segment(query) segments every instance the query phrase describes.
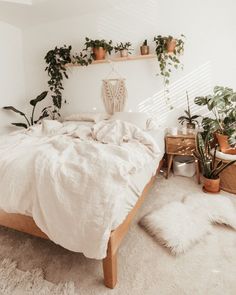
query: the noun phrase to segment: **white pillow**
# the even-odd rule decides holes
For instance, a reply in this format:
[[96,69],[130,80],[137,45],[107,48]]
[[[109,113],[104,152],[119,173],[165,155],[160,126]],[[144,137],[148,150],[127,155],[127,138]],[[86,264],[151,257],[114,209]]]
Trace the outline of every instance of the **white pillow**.
[[147,123],[150,118],[150,117],[147,113],[141,112],[116,112],[111,116],[111,120],[119,120],[128,122],[134,125],[135,125],[141,129],[146,129],[147,127]]
[[63,126],[59,121],[55,120],[50,120],[46,119],[42,121],[42,131],[44,135],[52,135],[56,134],[59,129]]
[[80,112],[82,113],[73,114],[68,116],[64,118],[64,121],[79,121],[96,122],[94,123],[100,122],[100,121],[109,119],[110,117],[109,115],[104,113],[86,112]]

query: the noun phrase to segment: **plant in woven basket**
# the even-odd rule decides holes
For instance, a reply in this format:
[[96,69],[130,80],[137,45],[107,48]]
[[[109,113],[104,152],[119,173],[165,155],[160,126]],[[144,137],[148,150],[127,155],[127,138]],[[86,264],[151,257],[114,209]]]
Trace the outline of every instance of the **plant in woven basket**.
[[191,129],[195,129],[195,124],[199,125],[198,124],[198,123],[197,119],[201,116],[197,115],[192,115],[190,107],[189,100],[188,92],[186,90],[187,102],[187,110],[184,110],[185,114],[184,116],[180,116],[178,119],[180,124],[183,125],[185,121],[187,124],[187,128]]
[[[227,87],[217,86],[213,89],[213,94],[205,96],[195,98],[195,103],[200,106],[206,106],[213,116],[208,116],[203,118],[202,125],[206,135],[210,131],[211,136],[215,133],[218,139],[221,146],[221,150],[224,152],[227,152],[227,144],[229,150],[230,148],[229,142],[233,148],[236,144],[236,92],[232,89]],[[221,145],[221,139],[222,137],[227,139],[226,146]]]
[[202,135],[199,131],[196,136],[196,150],[194,153],[195,158],[200,162],[202,170],[202,173],[205,179],[204,184],[204,189],[210,192],[215,192],[215,193],[219,191],[219,183],[220,185],[219,177],[220,173],[226,169],[228,167],[236,162],[236,160],[231,161],[227,163],[222,163],[224,162],[220,161],[216,164],[216,153],[218,145],[216,143],[212,149],[211,144],[211,142],[209,137],[209,133],[204,139]]
[[47,91],[44,91],[34,99],[30,100],[30,104],[33,108],[32,109],[31,116],[28,116],[23,112],[19,110],[12,106],[7,106],[3,107],[3,109],[15,112],[16,113],[23,117],[25,121],[25,123],[20,122],[18,123],[10,123],[13,125],[19,127],[27,128],[39,122],[43,119],[47,117],[51,117],[53,116],[53,112],[51,109],[52,107],[50,106],[43,108],[40,115],[38,119],[36,119],[34,118],[35,112],[36,107],[38,103],[45,99],[48,93]]

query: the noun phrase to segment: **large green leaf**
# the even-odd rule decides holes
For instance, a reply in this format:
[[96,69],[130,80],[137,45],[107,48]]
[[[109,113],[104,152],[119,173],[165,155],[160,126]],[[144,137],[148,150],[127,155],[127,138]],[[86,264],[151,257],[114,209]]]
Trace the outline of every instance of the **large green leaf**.
[[29,127],[24,123],[10,123],[15,126],[20,127],[27,129]]
[[12,106],[6,106],[4,107],[3,108],[3,109],[8,110],[10,110],[21,115],[21,116],[25,116],[25,113],[24,113]]
[[207,105],[208,104],[208,100],[207,97],[197,97],[194,99],[194,103],[201,106],[203,105]]
[[30,103],[32,106],[36,106],[37,103],[45,99],[48,93],[49,92],[45,91],[43,92],[34,99],[30,101]]

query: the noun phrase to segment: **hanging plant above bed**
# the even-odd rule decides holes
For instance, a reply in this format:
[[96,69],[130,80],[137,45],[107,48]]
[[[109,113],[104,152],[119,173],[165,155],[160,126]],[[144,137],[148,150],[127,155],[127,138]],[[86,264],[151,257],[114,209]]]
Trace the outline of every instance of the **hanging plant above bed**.
[[[159,64],[160,70],[160,74],[163,78],[164,86],[164,92],[167,104],[169,104],[169,99],[168,94],[169,92],[168,87],[170,80],[170,76],[172,72],[172,68],[178,69],[180,66],[183,70],[183,66],[180,61],[179,56],[179,55],[183,54],[184,50],[184,43],[183,39],[178,39],[171,36],[163,36],[159,35],[154,37],[154,40],[156,44],[156,48],[155,50]],[[184,38],[185,36],[181,34],[181,37]],[[171,110],[174,107],[170,106]]]

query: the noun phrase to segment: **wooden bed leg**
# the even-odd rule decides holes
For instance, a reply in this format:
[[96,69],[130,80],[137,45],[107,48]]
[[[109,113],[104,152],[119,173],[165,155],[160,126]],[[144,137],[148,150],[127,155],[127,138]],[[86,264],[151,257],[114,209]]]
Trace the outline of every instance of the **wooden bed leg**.
[[111,249],[108,249],[107,256],[104,260],[103,258],[103,266],[104,282],[105,286],[112,289],[114,288],[117,282],[117,251],[116,253],[112,255],[111,251],[108,251]]

